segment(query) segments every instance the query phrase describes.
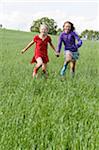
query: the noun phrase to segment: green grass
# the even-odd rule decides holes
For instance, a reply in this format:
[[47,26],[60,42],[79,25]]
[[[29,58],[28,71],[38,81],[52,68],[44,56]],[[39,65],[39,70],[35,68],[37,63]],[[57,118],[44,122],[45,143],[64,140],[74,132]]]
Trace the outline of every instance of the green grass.
[[[7,30],[0,30],[0,92],[0,150],[99,150],[99,135],[99,121],[98,123],[99,113],[98,109],[99,107],[99,69],[98,71],[99,63],[99,41],[84,41],[83,45],[80,49],[80,58],[77,64],[76,71],[76,75],[74,79],[71,79],[69,71],[69,67],[67,70],[66,79],[61,79],[59,73],[64,61],[63,51],[60,58],[58,58],[54,55],[53,51],[49,46],[49,55],[50,61],[48,67],[49,76],[47,80],[41,76],[41,71],[39,71],[41,78],[32,80],[32,74],[33,66],[29,63],[33,55],[33,50],[34,46],[24,54],[20,54],[21,49],[25,47],[27,44],[33,37],[33,33],[29,33],[17,31]],[[54,36],[52,38],[55,46],[57,46],[57,41],[58,37]]]

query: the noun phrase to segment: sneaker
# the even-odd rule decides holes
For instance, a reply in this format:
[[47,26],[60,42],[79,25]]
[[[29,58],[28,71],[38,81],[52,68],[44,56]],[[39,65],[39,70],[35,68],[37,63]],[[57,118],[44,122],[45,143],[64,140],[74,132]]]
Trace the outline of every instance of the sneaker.
[[65,74],[66,68],[65,66],[64,66],[61,71],[60,74],[62,76]]

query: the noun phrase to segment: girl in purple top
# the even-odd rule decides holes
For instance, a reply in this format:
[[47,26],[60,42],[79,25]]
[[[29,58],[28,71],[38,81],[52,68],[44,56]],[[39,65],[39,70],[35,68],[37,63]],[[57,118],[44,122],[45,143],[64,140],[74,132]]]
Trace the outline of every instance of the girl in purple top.
[[[64,47],[65,57],[64,65],[60,73],[63,76],[65,73],[68,65],[70,62],[70,70],[72,77],[74,77],[75,71],[76,60],[77,60],[79,56],[78,49],[82,44],[82,40],[79,37],[74,31],[75,30],[74,26],[71,22],[67,21],[66,21],[63,26],[63,30],[64,30],[60,35],[58,45],[57,53],[57,57],[59,57],[62,45],[62,43],[64,43]],[[76,42],[77,40],[77,44]]]

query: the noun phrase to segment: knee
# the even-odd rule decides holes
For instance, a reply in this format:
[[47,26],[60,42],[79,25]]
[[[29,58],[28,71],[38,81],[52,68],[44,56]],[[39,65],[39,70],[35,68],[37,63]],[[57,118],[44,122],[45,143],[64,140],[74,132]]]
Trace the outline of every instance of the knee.
[[41,58],[39,58],[41,57],[37,58],[36,62],[37,60],[37,66],[42,66],[43,64],[43,62]]
[[69,62],[72,60],[72,53],[70,51],[66,51],[66,61]]
[[68,62],[72,60],[71,54],[70,56],[69,53],[66,57],[66,61]]
[[41,60],[37,63],[41,66],[43,65],[43,64],[42,60]]

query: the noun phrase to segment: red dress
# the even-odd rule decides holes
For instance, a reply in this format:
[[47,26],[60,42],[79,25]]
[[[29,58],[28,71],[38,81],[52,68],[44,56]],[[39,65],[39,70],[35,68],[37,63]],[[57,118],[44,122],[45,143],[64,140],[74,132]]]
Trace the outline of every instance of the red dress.
[[31,61],[31,63],[33,63],[37,61],[35,60],[39,57],[41,57],[44,63],[45,63],[49,62],[48,53],[47,51],[48,47],[48,43],[51,43],[51,39],[50,36],[47,36],[43,41],[37,34],[34,38],[34,41],[36,44],[34,55]]

